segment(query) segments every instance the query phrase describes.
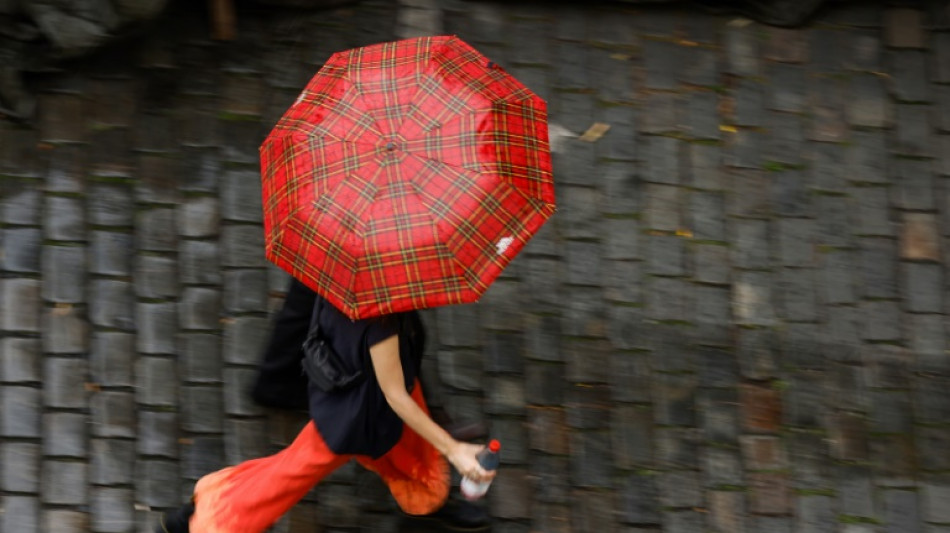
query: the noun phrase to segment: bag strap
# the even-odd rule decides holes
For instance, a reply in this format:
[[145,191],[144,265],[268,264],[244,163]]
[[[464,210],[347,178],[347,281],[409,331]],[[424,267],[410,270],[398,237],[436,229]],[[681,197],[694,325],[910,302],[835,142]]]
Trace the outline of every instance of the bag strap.
[[323,297],[317,294],[315,299],[315,303],[308,330],[308,338],[320,338],[320,334],[319,317],[323,302]]

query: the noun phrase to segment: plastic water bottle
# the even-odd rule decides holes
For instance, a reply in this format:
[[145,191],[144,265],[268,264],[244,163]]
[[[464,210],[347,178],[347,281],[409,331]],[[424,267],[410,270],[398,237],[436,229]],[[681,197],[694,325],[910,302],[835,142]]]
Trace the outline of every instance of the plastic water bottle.
[[[498,440],[493,439],[489,443],[486,448],[478,454],[478,460],[483,469],[487,471],[492,471],[497,469],[499,465],[499,458],[500,444]],[[463,477],[460,486],[462,495],[468,500],[477,500],[485,495],[492,481],[482,482],[477,482],[467,477]]]

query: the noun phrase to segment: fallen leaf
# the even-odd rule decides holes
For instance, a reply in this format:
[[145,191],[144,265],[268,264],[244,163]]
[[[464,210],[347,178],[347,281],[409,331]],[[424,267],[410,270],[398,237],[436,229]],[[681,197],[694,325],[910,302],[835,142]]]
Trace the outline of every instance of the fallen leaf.
[[605,123],[596,122],[589,127],[579,138],[579,140],[589,142],[594,142],[598,140],[610,129],[610,125]]
[[732,133],[737,133],[738,129],[734,126],[724,124],[719,126],[720,131]]

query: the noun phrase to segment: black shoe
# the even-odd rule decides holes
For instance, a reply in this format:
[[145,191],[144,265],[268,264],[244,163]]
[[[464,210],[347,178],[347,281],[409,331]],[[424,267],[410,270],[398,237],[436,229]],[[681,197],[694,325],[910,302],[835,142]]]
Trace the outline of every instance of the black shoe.
[[191,517],[195,510],[194,502],[190,502],[180,507],[163,514],[155,530],[155,533],[189,533],[189,522]]
[[432,513],[425,515],[411,515],[405,514],[407,520],[437,524],[452,531],[484,531],[491,527],[491,518],[482,508],[469,502],[449,499],[443,507]]

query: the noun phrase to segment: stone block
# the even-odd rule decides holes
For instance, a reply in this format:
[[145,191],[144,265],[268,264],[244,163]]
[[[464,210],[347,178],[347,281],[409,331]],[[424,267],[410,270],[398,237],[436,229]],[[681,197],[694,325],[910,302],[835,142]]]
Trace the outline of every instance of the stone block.
[[883,78],[875,74],[869,73],[854,74],[849,81],[848,93],[849,97],[845,102],[845,109],[849,124],[856,127],[877,128],[885,128],[891,123],[893,111],[889,102]]
[[[878,435],[869,442],[870,463],[874,471],[876,485],[883,487],[906,487],[912,485],[917,467],[916,461],[913,457],[913,446],[911,437],[907,435],[888,435]],[[895,529],[894,531],[905,531]]]
[[931,86],[928,74],[927,55],[923,50],[896,50],[890,52],[888,59],[891,66],[889,70],[893,84],[894,94],[898,101],[919,103],[932,101]]
[[136,433],[137,451],[141,456],[150,456],[172,458],[178,457],[178,430],[179,424],[178,413],[146,410],[139,410],[138,415],[138,428]]
[[107,331],[94,331],[92,335],[91,346],[89,357],[90,377],[93,383],[110,387],[129,387],[133,385],[132,374],[132,355],[134,351],[134,336],[130,333]]
[[135,458],[134,447],[134,441],[118,439],[94,439],[91,442],[90,482],[97,485],[122,485],[131,484],[133,479]]
[[53,412],[44,414],[42,419],[43,435],[43,455],[47,457],[72,458],[82,459],[88,457],[88,450],[87,446],[88,438],[87,430],[90,421],[88,415],[77,413]]
[[816,276],[814,271],[810,269],[800,269],[786,268],[781,271],[779,279],[779,291],[778,298],[782,315],[786,320],[794,322],[811,322],[818,319],[818,310],[817,297],[815,289]]
[[900,233],[900,258],[907,260],[921,260],[940,261],[939,237],[935,215],[924,213],[904,213]]
[[241,365],[258,365],[263,352],[264,344],[267,340],[271,324],[266,318],[251,316],[240,316],[224,321],[223,360],[227,363]]
[[720,98],[715,92],[697,91],[689,96],[685,113],[685,134],[692,139],[712,140],[718,141],[721,135],[719,109]]
[[695,239],[710,241],[726,241],[725,199],[723,194],[718,192],[703,192],[697,191],[690,194],[689,227]]
[[869,341],[893,341],[901,339],[902,335],[900,328],[900,311],[897,303],[893,301],[866,301],[861,303],[860,310],[864,318],[864,325],[862,338]]
[[605,170],[598,180],[603,190],[603,194],[600,198],[601,203],[599,207],[601,212],[610,215],[633,215],[640,211],[642,185],[639,175],[631,169],[629,163],[614,163],[604,165]]
[[604,493],[600,491],[586,490],[574,490],[571,499],[574,504],[571,515],[571,524],[575,531],[611,531],[617,529],[616,518],[617,499],[613,493]]
[[884,14],[884,33],[887,45],[894,48],[925,48],[925,41],[923,23],[923,14],[919,9],[907,8],[895,8],[887,9]]
[[224,282],[223,309],[229,313],[260,312],[267,310],[267,270],[255,269],[239,269],[224,272]]
[[815,265],[815,254],[814,243],[816,231],[814,221],[807,219],[796,219],[780,218],[776,223],[776,228],[778,235],[778,245],[777,254],[781,265],[788,267],[810,267]]
[[219,232],[220,208],[218,199],[210,196],[186,196],[177,207],[177,220],[179,235],[188,238],[207,238],[216,236]]
[[600,339],[578,339],[567,339],[563,344],[564,355],[566,363],[566,378],[573,382],[589,384],[607,383],[610,377],[608,370],[611,351],[609,343]]
[[874,387],[896,389],[909,389],[914,356],[909,350],[900,347],[887,345],[870,345],[862,347],[862,355],[869,372],[869,385]]
[[[525,398],[529,405],[544,406],[562,406],[564,398],[564,391],[561,385],[565,378],[565,365],[557,363],[528,362],[525,369]],[[453,379],[460,382],[459,377],[463,375],[469,376],[462,384],[469,386],[475,385],[477,380],[472,376],[477,376],[473,370],[465,374],[458,373]],[[444,366],[440,358],[440,373]],[[449,384],[453,383],[447,380],[443,372],[443,379]],[[474,356],[471,365],[475,365]]]
[[692,258],[691,262],[694,270],[693,274],[696,281],[704,283],[725,284],[729,282],[731,273],[730,248],[726,246],[715,244],[691,243],[690,247]]
[[44,141],[52,143],[68,143],[73,142],[80,143],[84,141],[85,125],[84,101],[79,94],[45,94],[38,99],[37,107],[40,111],[38,127],[40,134],[40,138]]
[[767,96],[767,107],[771,110],[790,113],[801,113],[805,110],[807,92],[804,69],[800,65],[780,64],[775,64],[769,67],[771,83],[768,87]]
[[854,200],[853,205],[855,209],[851,216],[855,226],[853,231],[856,235],[867,236],[879,236],[896,237],[898,225],[889,217],[889,189],[885,187],[852,187],[848,193]]
[[568,461],[566,457],[542,455],[536,456],[529,468],[529,472],[534,479],[533,488],[535,492],[533,497],[535,502],[563,504],[570,502],[570,491],[571,485],[569,477],[563,474],[568,471]]
[[[595,184],[596,173],[590,170],[596,166],[596,149],[593,143],[581,140],[572,135],[559,140],[559,148],[555,150],[552,157],[554,168],[558,169],[559,182],[571,186],[580,186],[589,187]],[[576,126],[576,131],[585,131],[590,125],[590,115],[586,114],[583,125]]]
[[[916,422],[926,424],[940,424],[950,417],[950,379],[945,376],[928,376],[918,378],[915,383],[916,387],[914,394],[914,413]],[[905,410],[902,414],[905,418],[909,410]]]
[[686,165],[684,173],[687,177],[687,184],[694,189],[714,191],[722,191],[725,186],[725,177],[721,167],[722,156],[721,147],[698,143],[691,143],[686,146],[687,153],[684,158]]
[[156,154],[142,153],[136,158],[137,168],[137,179],[135,183],[135,196],[138,201],[149,204],[176,204],[182,201],[178,187],[182,180],[181,161],[176,157],[170,157],[165,154]]
[[[719,57],[715,50],[710,48],[696,47],[681,56],[682,62],[677,74],[682,81],[692,85],[711,88],[718,86],[721,82],[719,66]],[[705,22],[697,25],[703,27],[705,31],[715,31]],[[718,41],[718,31],[715,39]]]
[[707,447],[701,457],[703,469],[705,485],[712,490],[740,487],[745,485],[743,467],[738,449],[724,446]]
[[772,202],[770,194],[771,183],[762,171],[736,170],[731,173],[730,178],[727,182],[727,215],[744,218],[765,218],[771,216]]
[[711,531],[742,533],[752,530],[746,529],[747,515],[745,497],[744,493],[739,491],[710,491],[707,497],[708,501],[707,505],[709,513],[706,520],[707,527],[712,527]]
[[653,465],[655,451],[654,446],[654,436],[653,416],[649,408],[643,405],[625,404],[618,404],[611,410],[611,448],[614,465],[619,468],[632,470],[637,467],[648,467]]
[[202,433],[220,433],[223,429],[221,419],[223,411],[224,394],[219,386],[196,386],[186,385],[181,388],[182,400],[181,411],[182,429],[189,432]]
[[849,250],[831,250],[818,254],[819,269],[817,276],[819,295],[819,300],[828,305],[849,304],[854,304],[857,300],[854,280],[855,254]]
[[74,307],[69,304],[64,304],[54,308],[47,308],[42,318],[43,328],[43,334],[42,338],[44,351],[53,354],[79,354],[88,350],[88,326],[81,308]]
[[[590,62],[590,57],[587,49],[572,43],[560,43],[553,47],[554,56],[559,59],[554,66],[554,73],[553,86],[558,89],[573,89],[580,90],[590,88],[592,84],[587,68]],[[523,53],[530,53],[532,47],[526,47]],[[515,63],[528,63],[514,59]],[[545,57],[543,63],[549,62]]]
[[89,320],[93,326],[131,331],[135,329],[135,322],[133,300],[133,286],[129,282],[110,279],[93,279],[90,284]]
[[863,238],[858,240],[860,251],[860,258],[859,271],[863,289],[861,296],[865,298],[897,298],[898,276],[898,264],[896,260],[896,249],[897,243],[891,239]]
[[764,272],[739,272],[736,277],[733,287],[733,313],[737,324],[756,327],[763,327],[772,325],[775,321],[772,291],[773,284],[771,274]]
[[735,125],[750,127],[762,127],[767,119],[764,112],[765,106],[765,88],[760,82],[750,79],[738,79],[733,90],[733,117]]
[[87,406],[88,394],[82,379],[77,379],[77,376],[86,376],[88,372],[88,363],[85,359],[56,357],[45,357],[44,362],[44,377],[43,382],[44,404],[48,407],[70,409],[81,409]]
[[175,221],[175,209],[170,207],[152,207],[136,212],[136,243],[140,250],[154,252],[174,252],[177,248],[177,229]]
[[491,490],[493,494],[490,503],[490,510],[491,516],[501,519],[523,519],[528,517],[532,498],[532,485],[525,469],[517,467],[507,467],[504,474],[499,474],[492,484]]
[[110,231],[92,231],[88,261],[91,274],[96,274],[118,276],[130,276],[132,271],[131,267],[134,248],[134,239],[132,234]]
[[778,375],[778,353],[780,345],[779,338],[773,330],[762,328],[742,328],[737,331],[738,338],[737,343],[737,357],[742,376],[750,379],[761,380]]
[[57,241],[78,241],[84,239],[85,222],[83,212],[83,205],[80,199],[71,197],[47,196],[45,203],[45,237]]
[[694,303],[694,298],[690,290],[691,284],[684,279],[678,278],[653,277],[649,279],[645,287],[646,291],[646,316],[651,319],[661,321],[677,321],[688,315]]
[[218,290],[201,287],[187,287],[183,290],[179,308],[179,326],[185,330],[215,330],[219,328],[221,319],[221,294]]
[[171,359],[163,357],[143,356],[136,363],[136,400],[141,404],[153,407],[176,407],[178,403],[178,379],[175,362]]
[[259,268],[265,266],[263,232],[259,226],[241,225],[229,225],[222,227],[221,235],[221,255],[220,259],[222,267],[249,268]]
[[564,245],[563,254],[566,278],[566,282],[573,285],[598,285],[602,277],[602,247],[600,243],[584,241],[567,241]]
[[[25,226],[40,226],[42,222],[40,217],[42,212],[41,203],[43,196],[39,188],[42,183],[40,180],[23,180],[18,183],[16,187],[5,187],[4,197],[0,198],[0,222]],[[4,233],[15,230],[7,229]],[[31,229],[32,231],[39,232],[39,230]]]
[[216,285],[221,283],[221,271],[219,267],[219,244],[213,241],[182,240],[180,244],[178,263],[180,282],[184,284]]
[[655,136],[649,136],[642,140],[645,155],[643,180],[648,182],[675,185],[681,182],[680,171],[681,151],[683,147],[683,142],[673,137]]
[[635,473],[629,473],[623,481],[620,495],[621,501],[621,521],[627,524],[638,525],[659,525],[662,521],[660,514],[659,493],[656,476],[651,474],[645,475],[639,475]]
[[853,246],[853,238],[852,233],[853,223],[851,222],[852,202],[850,198],[844,197],[822,195],[814,199],[817,220],[816,227],[815,244],[838,248],[848,248]]
[[783,217],[814,217],[814,210],[812,196],[809,190],[810,185],[807,181],[809,178],[808,174],[797,170],[793,170],[774,173],[771,186],[773,208],[776,214]]
[[657,479],[659,490],[661,506],[668,508],[694,508],[703,506],[703,492],[700,486],[699,473],[689,471],[669,471],[658,474]]
[[39,533],[43,531],[51,531],[44,528],[40,528],[40,504],[38,498],[34,496],[5,495],[3,499],[4,507],[4,513],[0,514],[0,527],[5,531],[15,531],[27,533]]
[[39,491],[39,480],[41,457],[40,446],[34,443],[20,442],[7,442],[0,446],[0,454],[4,467],[0,481],[0,486],[5,492],[35,493]]
[[749,511],[754,514],[771,515],[785,515],[791,513],[793,504],[790,484],[786,475],[780,473],[760,472],[750,472],[746,477],[749,488]]
[[[933,153],[934,138],[932,133],[935,110],[929,105],[897,104],[896,109],[896,137],[892,146],[892,151],[900,156],[919,157],[930,157]],[[924,164],[916,164],[911,172],[916,171],[929,173],[931,165],[929,161]],[[898,161],[898,169],[905,163],[902,161]]]
[[885,533],[910,532],[919,532],[922,528],[920,495],[916,491],[904,490],[884,490],[881,496],[883,503],[883,520],[886,525]]
[[135,396],[132,392],[100,391],[92,394],[90,401],[90,408],[93,424],[91,430],[94,437],[119,438],[134,438],[136,429]]
[[134,480],[136,499],[140,503],[150,507],[169,508],[178,507],[181,503],[181,497],[179,493],[179,471],[177,462],[164,459],[142,458],[135,463],[135,475]]
[[605,229],[605,235],[602,250],[604,259],[613,260],[634,260],[640,258],[641,240],[640,222],[632,218],[606,218],[601,223]]
[[182,477],[191,480],[195,480],[208,473],[226,467],[224,456],[224,440],[220,435],[209,435],[207,436],[191,436],[181,448]]
[[918,465],[922,471],[945,471],[950,469],[950,455],[944,453],[948,446],[950,446],[950,428],[942,427],[919,427],[915,429],[916,435],[916,446],[918,461]]
[[697,381],[696,376],[676,374],[662,374],[654,377],[653,381],[652,392],[655,404],[654,411],[656,422],[661,425],[668,426],[679,426],[688,427],[697,425],[696,406],[696,393]]
[[[216,193],[219,177],[221,173],[220,155],[218,149],[194,145],[199,143],[189,143],[193,146],[183,146],[180,153],[181,163],[180,171],[190,178],[179,185],[182,191],[193,192]],[[203,130],[213,130],[217,126],[217,121],[202,114],[195,114],[190,124],[199,126]],[[200,136],[203,141],[213,140],[216,135],[212,131],[208,134]]]
[[256,170],[230,169],[222,177],[219,185],[221,192],[221,216],[224,220],[241,222],[258,223],[262,222],[260,174]]
[[141,298],[153,300],[158,299],[168,299],[178,297],[180,289],[175,261],[174,257],[142,254],[138,254],[135,261],[135,270],[136,294]]
[[486,372],[497,373],[522,373],[524,368],[524,355],[525,351],[523,334],[510,332],[491,332],[486,334],[484,347],[482,353],[484,360],[483,368]]
[[942,270],[939,265],[932,264],[903,262],[901,266],[901,290],[906,310],[915,313],[940,313],[943,309],[943,281]]
[[644,189],[644,226],[649,229],[670,232],[674,232],[684,227],[683,211],[686,206],[686,196],[682,188],[676,186],[652,184],[645,184]]
[[756,33],[758,29],[753,25],[742,26],[736,25],[726,27],[723,36],[726,61],[724,68],[725,72],[741,76],[758,76],[761,72],[761,55],[760,42]]
[[[683,96],[678,93],[666,92],[647,93],[643,98],[643,107],[648,111],[640,115],[639,131],[649,135],[680,134],[688,125],[684,123],[690,118],[689,110]],[[638,152],[643,153],[642,147]]]
[[[606,333],[606,310],[602,303],[602,290],[594,287],[581,287],[566,287],[562,294],[564,301],[561,318],[561,330],[564,335],[575,337],[589,337],[602,338]],[[513,284],[507,299],[498,299],[505,304],[505,308],[496,308],[492,316],[495,322],[483,326],[493,329],[520,330],[523,316],[513,305],[517,302]],[[487,299],[483,303],[490,303]],[[500,285],[496,282],[494,286]]]
[[[86,505],[88,501],[88,465],[82,462],[47,459],[42,463],[42,479],[41,498],[44,503],[58,505]],[[54,529],[55,532],[61,529]]]
[[138,331],[136,338],[136,347],[139,352],[146,354],[175,354],[175,335],[178,326],[177,307],[175,303],[145,303],[141,302],[136,305],[136,312]]
[[41,244],[42,236],[40,229],[28,228],[3,228],[1,241],[3,254],[0,258],[3,269],[11,272],[32,273],[40,273]]
[[41,381],[40,363],[41,359],[41,346],[38,340],[34,339],[8,337],[0,340],[0,381],[10,383],[37,383]]
[[134,496],[132,489],[119,487],[96,487],[91,490],[90,500],[90,520],[93,531],[105,533],[122,533],[132,530],[135,521]]
[[686,240],[676,235],[656,234],[643,235],[646,253],[646,268],[648,274],[660,276],[682,276],[686,274],[685,267],[685,250]]
[[759,384],[747,383],[740,386],[740,414],[742,422],[742,426],[746,431],[754,433],[773,433],[780,429],[783,413],[783,406],[781,398],[781,392],[767,384]]

